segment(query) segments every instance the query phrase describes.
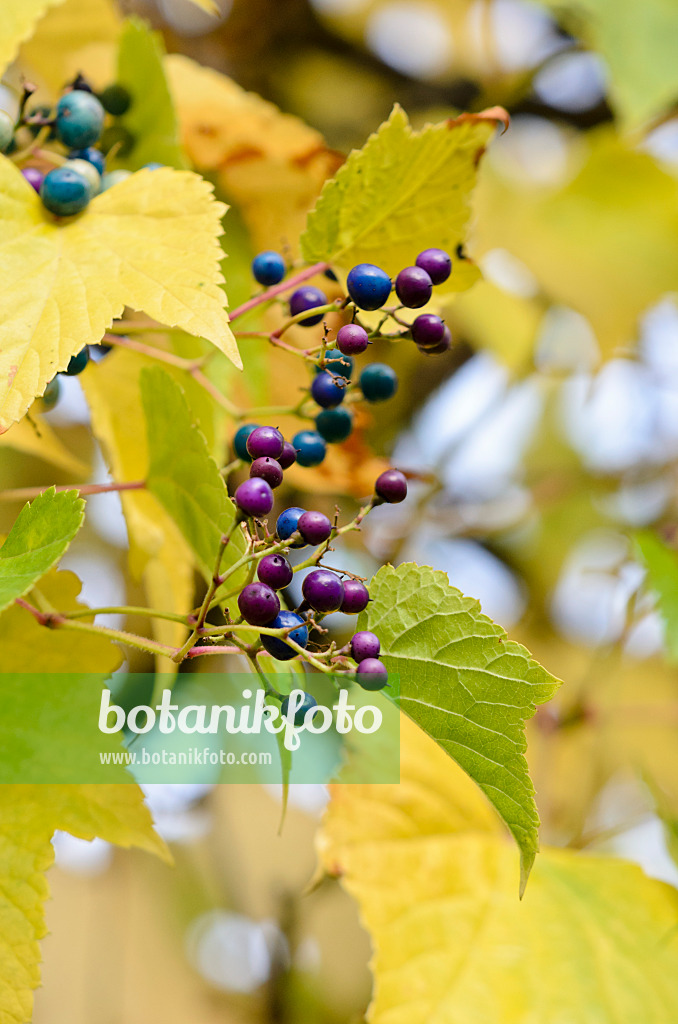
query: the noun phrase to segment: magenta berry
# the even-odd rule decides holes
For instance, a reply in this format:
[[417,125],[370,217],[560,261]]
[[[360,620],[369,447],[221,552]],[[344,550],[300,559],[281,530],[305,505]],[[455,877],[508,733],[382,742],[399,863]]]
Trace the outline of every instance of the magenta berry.
[[373,632],[367,631],[359,631],[353,635],[350,644],[352,656],[356,662],[360,663],[366,659],[377,659],[380,653],[380,643],[379,639]]
[[[310,310],[327,304],[327,296],[319,289],[313,286],[303,286],[294,291],[290,299],[290,315],[293,317],[298,315],[307,310]],[[312,326],[318,323],[323,319],[324,313],[319,313],[300,320],[300,324],[304,326]]]
[[238,598],[238,607],[243,618],[248,624],[263,626],[271,622],[278,614],[280,610],[280,602],[277,595],[271,587],[261,582],[254,582],[244,587]]
[[235,500],[240,510],[248,516],[260,517],[270,512],[274,501],[273,492],[269,484],[261,478],[255,477],[242,482],[235,492]]
[[327,569],[317,569],[311,571],[304,579],[302,586],[303,596],[312,608],[319,612],[326,613],[335,611],[340,608],[343,598],[343,585],[339,576]]
[[249,454],[253,459],[268,457],[277,460],[282,454],[284,446],[284,437],[275,427],[263,426],[252,431],[247,438],[246,446]]
[[431,298],[433,285],[430,277],[425,270],[415,266],[403,269],[398,275],[395,283],[396,293],[401,303],[408,308],[418,308],[425,305]]
[[283,470],[286,470],[296,462],[296,451],[294,447],[291,443],[286,441],[284,444],[283,451],[277,461]]
[[274,590],[278,590],[283,589],[289,585],[293,578],[293,570],[286,558],[279,554],[274,554],[263,557],[259,563],[257,574],[260,581]]
[[371,691],[376,691],[382,689],[387,685],[388,677],[388,672],[385,665],[379,660],[375,658],[366,658],[359,663],[356,673],[356,680],[363,689]]
[[366,608],[369,602],[369,592],[367,588],[361,581],[353,579],[344,580],[344,595],[340,610],[346,614],[358,614]]
[[387,503],[399,503],[403,501],[407,495],[407,481],[403,473],[395,469],[389,469],[382,473],[377,479],[375,486],[375,492],[377,496]]
[[283,471],[279,462],[272,458],[268,457],[261,457],[254,460],[250,469],[250,478],[254,477],[263,479],[269,484],[271,488],[276,488],[282,483],[283,477]]
[[439,316],[432,314],[420,314],[414,321],[411,326],[411,331],[414,342],[422,348],[436,347],[443,340],[445,331],[445,325],[443,320]]
[[336,341],[337,347],[342,354],[347,355],[358,355],[364,352],[367,348],[369,344],[369,337],[366,330],[357,324],[347,324],[340,329],[337,335]]
[[39,193],[43,181],[44,175],[38,168],[32,167],[27,167],[21,170],[22,175],[28,183],[32,186],[35,191]]
[[433,284],[437,285],[441,284],[449,278],[452,267],[452,262],[448,253],[441,249],[435,248],[431,248],[423,251],[417,256],[416,262],[416,266],[424,270],[429,276]]
[[443,338],[437,345],[429,347],[424,347],[418,346],[421,352],[426,355],[434,355],[443,354],[451,349],[452,341],[452,337],[449,327],[445,324]]
[[309,544],[314,546],[322,543],[329,538],[332,530],[332,525],[330,519],[325,515],[317,511],[307,511],[299,518],[298,525],[298,529],[305,541]]

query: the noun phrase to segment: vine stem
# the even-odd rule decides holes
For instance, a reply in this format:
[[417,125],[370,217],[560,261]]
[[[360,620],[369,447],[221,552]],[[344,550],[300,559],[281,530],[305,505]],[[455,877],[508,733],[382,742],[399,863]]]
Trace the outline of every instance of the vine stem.
[[194,627],[186,641],[173,655],[173,660],[178,663],[184,659],[203,629],[212,601],[223,582],[223,578],[220,574],[221,564],[225,551],[233,535],[240,525],[240,518],[235,518],[221,539],[214,569],[208,588],[198,613]]
[[231,323],[253,309],[273,299],[277,296],[295,288],[304,281],[326,270],[330,265],[326,262],[320,262],[309,267],[278,285],[271,288],[249,300],[229,313]]
[[[59,485],[54,488],[57,493],[76,490],[82,495],[90,495],[144,489],[146,485],[146,480],[126,482],[115,482],[107,484],[77,484]],[[19,488],[0,492],[0,501],[18,501],[29,500],[39,496],[53,485],[45,485],[40,487]]]

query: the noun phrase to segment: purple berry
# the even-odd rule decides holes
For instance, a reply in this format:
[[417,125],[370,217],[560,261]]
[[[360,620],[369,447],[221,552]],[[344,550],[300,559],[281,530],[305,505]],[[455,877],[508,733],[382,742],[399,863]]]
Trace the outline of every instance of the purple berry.
[[32,186],[35,191],[39,193],[44,176],[41,171],[34,167],[26,167],[21,172],[26,181]]
[[307,511],[299,518],[298,525],[298,529],[305,541],[309,544],[314,546],[322,543],[329,538],[332,530],[332,525],[330,519],[325,515],[316,511]]
[[352,579],[344,580],[344,596],[340,610],[346,614],[357,614],[364,610],[367,606],[369,601],[369,591],[362,582]]
[[440,317],[433,314],[420,314],[414,321],[411,326],[411,331],[414,342],[419,346],[423,348],[435,347],[443,340],[445,329],[444,321]]
[[286,441],[284,444],[283,451],[278,460],[279,464],[283,470],[286,470],[296,462],[296,451],[294,447],[291,443]]
[[396,293],[401,303],[408,308],[418,308],[425,305],[430,300],[432,293],[432,282],[430,277],[424,270],[417,266],[404,268],[398,275],[395,283]]
[[375,486],[375,494],[387,503],[399,503],[403,501],[407,495],[407,481],[404,475],[399,471],[395,469],[389,469],[382,473],[377,479]]
[[283,471],[279,462],[272,458],[266,457],[261,457],[254,460],[250,469],[250,478],[262,478],[269,484],[271,488],[276,488],[282,483],[283,477]]
[[367,348],[369,344],[369,337],[364,328],[357,324],[347,324],[340,329],[337,335],[336,341],[337,347],[342,354],[347,355],[358,355],[364,352]]
[[275,427],[258,427],[248,435],[246,445],[249,455],[254,459],[267,457],[278,460],[281,455],[284,447],[284,437]]
[[373,633],[369,631],[361,631],[354,634],[350,642],[351,650],[351,654],[355,661],[359,663],[366,659],[377,659],[380,653],[380,642],[378,637]]
[[266,481],[257,477],[246,480],[238,487],[235,493],[235,500],[240,510],[249,516],[260,517],[267,514],[272,509],[274,497],[272,489]]
[[385,665],[379,660],[375,658],[366,658],[359,663],[356,675],[356,680],[363,689],[373,691],[383,689],[387,684],[388,673]]
[[275,590],[279,590],[288,586],[291,582],[293,578],[293,570],[286,558],[279,554],[274,554],[263,557],[259,563],[257,574],[260,581]]
[[445,325],[443,337],[441,341],[437,345],[430,347],[426,347],[418,346],[420,352],[426,355],[432,355],[443,354],[451,349],[452,341],[452,337],[449,327]]
[[241,614],[247,623],[261,626],[268,625],[278,614],[280,610],[280,602],[278,596],[271,587],[261,582],[254,582],[244,587],[238,598],[238,606]]
[[340,608],[343,597],[343,585],[341,579],[334,572],[324,569],[317,569],[310,572],[304,579],[302,586],[303,596],[316,611],[325,613],[335,611]]
[[[327,296],[319,289],[313,286],[303,286],[294,291],[290,299],[290,315],[294,317],[307,310],[313,309],[327,304]],[[312,326],[318,323],[323,319],[324,313],[320,313],[303,319],[299,323],[304,326]]]
[[439,285],[448,279],[450,275],[452,267],[452,262],[448,253],[443,250],[435,248],[431,248],[425,250],[418,255],[416,261],[416,266],[426,271],[434,285]]

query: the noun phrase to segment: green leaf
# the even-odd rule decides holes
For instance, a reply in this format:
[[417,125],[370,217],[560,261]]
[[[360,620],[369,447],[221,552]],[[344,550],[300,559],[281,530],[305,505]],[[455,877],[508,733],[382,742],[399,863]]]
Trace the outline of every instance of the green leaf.
[[560,684],[534,660],[523,646],[509,640],[504,630],[482,614],[478,602],[450,586],[445,573],[410,563],[395,568],[389,565],[380,569],[370,584],[371,603],[360,617],[358,628],[372,630],[380,637],[383,660],[390,672],[400,674],[400,707],[468,773],[484,792],[512,832],[521,850],[521,888],[525,885],[538,848],[538,815],[525,755],[524,722],[533,716],[537,705],[549,700]]
[[541,0],[549,7],[562,13],[566,27],[604,57],[610,79],[609,88],[611,104],[626,129],[638,128],[673,106],[678,92],[678,63],[676,59],[676,38],[678,34],[678,5],[672,0],[644,0],[641,10],[635,0]]
[[665,641],[669,659],[674,662],[678,662],[678,552],[670,548],[655,534],[647,530],[636,533],[634,540],[637,553],[648,569],[647,586],[656,593],[658,608],[664,624]]
[[23,508],[0,550],[0,611],[28,592],[34,585],[64,554],[83,522],[85,502],[79,497],[77,491],[71,491],[56,493],[53,486]]
[[[507,117],[501,108],[424,127],[419,133],[411,128],[406,114],[397,104],[391,115],[360,151],[353,151],[335,177],[326,183],[301,238],[302,253],[308,262],[327,261],[347,270],[359,262],[376,263],[392,275],[412,262],[421,249],[433,245],[447,249],[453,256],[458,246],[465,243],[470,215],[470,195],[476,181],[478,162],[499,121]],[[468,288],[481,274],[471,261],[457,259],[446,287],[456,292]]]
[[118,122],[131,132],[136,141],[133,151],[124,161],[124,165],[135,170],[148,163],[156,162],[179,169],[186,168],[188,164],[179,142],[178,124],[163,65],[165,52],[161,34],[153,31],[137,17],[126,21],[121,35],[118,59],[117,81],[131,92],[132,102],[129,110]]
[[[145,368],[141,375],[141,391],[147,426],[150,464],[147,481],[148,487],[175,521],[195,554],[198,566],[207,580],[211,580],[222,535],[227,532],[235,517],[234,506],[216,464],[209,454],[204,436],[194,422],[192,414],[182,390],[165,370],[158,368]],[[233,535],[224,564],[235,560],[235,555],[244,552],[244,540],[238,530]]]

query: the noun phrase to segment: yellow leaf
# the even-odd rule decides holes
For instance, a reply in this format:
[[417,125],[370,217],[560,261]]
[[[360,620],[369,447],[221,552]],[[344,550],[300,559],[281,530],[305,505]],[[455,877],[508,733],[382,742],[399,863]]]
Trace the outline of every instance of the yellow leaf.
[[[140,393],[139,378],[142,367],[153,365],[153,360],[119,348],[81,377],[91,413],[93,432],[102,445],[113,477],[118,481],[145,479],[148,469],[148,444]],[[143,581],[149,607],[186,615],[191,608],[194,589],[193,557],[177,526],[150,492],[143,490],[122,492],[121,499],[129,533],[131,569]],[[153,619],[153,634],[159,642],[176,647],[186,639],[187,630],[179,624]],[[176,670],[176,665],[167,659],[158,658],[158,669],[167,672]]]
[[488,818],[460,772],[430,740],[425,743],[403,721],[401,782],[399,786],[335,786],[321,841],[323,860],[357,899],[374,947],[375,995],[367,1018],[373,1024],[570,1024],[664,1024],[678,1018],[678,893],[671,887],[645,877],[639,867],[617,860],[551,849],[539,856],[522,904],[515,891],[516,855]]
[[[59,828],[87,840],[98,836],[125,847],[133,845],[167,858],[166,848],[152,828],[152,822],[139,788],[132,783],[108,785],[0,785],[0,1024],[23,1024],[31,1018],[32,990],[39,982],[39,940],[46,934],[43,905],[49,894],[44,872],[53,861],[52,834]],[[46,629],[24,610],[13,604],[0,617],[0,644],[3,654],[3,672],[25,672],[30,661],[30,672],[112,672],[122,663],[120,648],[102,636],[80,633],[76,646],[70,632]],[[64,611],[85,607],[78,600],[81,584],[73,573],[53,570],[40,580],[40,593],[55,606]]]
[[219,13],[219,6],[212,0],[189,0],[197,7],[209,14],[216,15]]
[[29,80],[40,87],[46,101],[52,100],[79,71],[98,88],[103,88],[114,80],[116,55],[115,48],[121,29],[122,21],[113,0],[63,0],[53,6],[39,22],[33,35],[22,47],[19,53],[19,64]]
[[0,436],[0,447],[5,447],[45,461],[81,479],[86,479],[90,471],[90,466],[71,452],[44,418],[32,415],[33,422],[26,418],[14,424],[10,430]]
[[488,162],[477,189],[478,251],[503,248],[519,258],[531,271],[548,299],[575,309],[589,319],[604,355],[629,348],[637,334],[637,320],[646,308],[675,287],[678,271],[678,180],[659,168],[651,156],[623,143],[608,127],[587,134],[582,168],[565,186],[537,187],[531,179],[503,173],[498,151]]
[[455,297],[455,301],[445,309],[445,318],[452,330],[453,337],[459,333],[475,347],[487,348],[509,369],[519,371],[531,366],[535,340],[544,311],[536,300],[524,298],[504,290],[486,280],[481,280],[472,289]]
[[0,37],[0,72],[3,72],[16,55],[19,47],[31,34],[36,23],[45,13],[51,5],[60,0],[4,0],[2,12],[2,33]]
[[166,60],[166,70],[180,124],[182,142],[188,156],[199,169],[218,173],[219,187],[239,205],[256,246],[279,246],[287,242],[295,249],[308,211],[315,201],[324,182],[341,162],[341,157],[327,147],[320,133],[256,95],[245,91],[232,80],[181,55],[170,55]]
[[113,319],[120,316],[125,305],[144,311],[158,321],[208,339],[240,366],[241,362],[224,307],[226,302],[219,265],[222,252],[218,242],[224,205],[213,200],[211,185],[190,172],[168,169],[142,170],[95,198],[82,215],[59,222],[47,214],[38,197],[9,159],[0,161],[0,217],[4,223],[4,236],[0,247],[1,283],[0,292],[0,432],[22,416],[35,396],[41,394],[48,381],[86,344],[99,341]]
[[444,290],[463,291],[479,278],[479,271],[469,259],[458,257],[458,248],[465,243],[470,217],[470,196],[476,182],[478,164],[499,122],[508,123],[508,115],[499,107],[473,115],[467,114],[413,131],[405,112],[397,104],[388,120],[368,140],[361,150],[353,151],[333,179],[325,184],[300,243],[307,262],[329,261],[346,271],[360,262],[376,263],[392,275],[413,262],[418,252],[429,245],[441,246],[453,254],[454,267]]

